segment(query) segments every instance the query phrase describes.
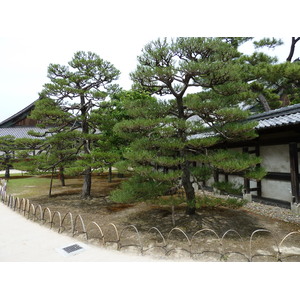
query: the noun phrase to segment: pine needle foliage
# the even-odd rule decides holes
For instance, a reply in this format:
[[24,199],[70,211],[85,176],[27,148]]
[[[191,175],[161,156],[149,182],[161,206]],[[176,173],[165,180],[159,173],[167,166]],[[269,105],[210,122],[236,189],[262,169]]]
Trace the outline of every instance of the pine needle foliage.
[[[71,158],[74,154],[77,155],[76,161],[68,168],[69,172],[82,174],[84,177],[84,181],[82,189],[82,198],[89,198],[91,195],[91,178],[92,168],[100,164],[95,164],[95,158],[100,153],[93,155],[94,148],[99,138],[95,133],[97,132],[97,125],[92,117],[92,111],[97,109],[117,87],[112,82],[118,78],[120,72],[109,62],[104,60],[94,53],[90,52],[79,51],[74,53],[72,58],[67,65],[51,64],[48,67],[48,77],[50,82],[44,84],[43,89],[32,113],[31,117],[39,121],[39,126],[48,129],[47,134],[52,137],[45,139],[45,143],[44,147],[48,152],[48,156],[56,157],[56,162],[51,160],[51,167],[55,168],[64,161],[67,163],[67,158]],[[65,143],[65,147],[69,147],[69,154],[61,157],[62,152],[57,153],[59,145],[56,139],[60,137]],[[55,155],[50,154],[49,149],[55,150]]]
[[[139,180],[134,179],[121,189],[126,194],[128,189],[138,189],[133,185],[145,181],[158,186],[165,185],[174,188],[183,187],[187,204],[187,214],[195,213],[196,206],[194,181],[204,181],[208,179],[214,170],[223,170],[228,173],[237,172],[243,172],[257,165],[261,161],[249,155],[231,152],[226,150],[215,150],[222,144],[256,138],[254,127],[256,123],[244,122],[250,114],[241,110],[240,106],[241,102],[246,102],[253,93],[245,80],[244,73],[246,66],[241,54],[237,49],[242,42],[248,40],[229,38],[177,38],[170,41],[166,38],[156,40],[147,44],[138,58],[138,64],[136,70],[130,74],[134,83],[132,91],[123,94],[123,104],[132,119],[121,122],[114,127],[115,133],[131,142],[124,156],[129,162],[127,166]],[[195,93],[188,93],[189,88],[197,89]],[[157,98],[153,96],[168,96],[169,101],[162,97]]]

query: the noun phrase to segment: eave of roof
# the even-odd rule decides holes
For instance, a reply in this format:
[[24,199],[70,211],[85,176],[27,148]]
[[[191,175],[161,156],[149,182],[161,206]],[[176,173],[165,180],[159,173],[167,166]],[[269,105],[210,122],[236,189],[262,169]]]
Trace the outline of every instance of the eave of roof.
[[37,100],[32,103],[17,113],[13,115],[5,120],[1,122],[0,123],[0,128],[7,128],[12,126],[20,119],[25,118],[34,107],[34,106]]
[[277,128],[299,124],[300,124],[300,104],[297,104],[293,105],[277,109],[271,111],[253,115],[248,118],[248,121],[258,121],[258,126],[257,124],[256,128],[258,131],[260,130],[272,128]]
[[[300,104],[297,104],[277,109],[267,112],[265,112],[253,115],[248,118],[244,121],[258,121],[258,124],[254,127],[258,131],[265,130],[273,128],[287,128],[288,126],[292,126],[300,124]],[[210,132],[205,133],[197,134],[188,137],[192,139],[199,138],[203,138],[212,136],[216,133]]]
[[294,104],[296,105],[292,105],[280,108],[266,112],[261,113],[250,116],[248,119],[257,119],[255,120],[261,119],[265,119],[271,117],[283,116],[284,115],[293,114],[299,112],[300,112],[300,104]]

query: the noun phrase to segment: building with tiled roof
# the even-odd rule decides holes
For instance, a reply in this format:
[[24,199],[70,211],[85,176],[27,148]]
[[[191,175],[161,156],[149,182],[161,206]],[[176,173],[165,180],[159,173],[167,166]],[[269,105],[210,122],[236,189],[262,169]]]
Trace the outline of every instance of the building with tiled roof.
[[227,144],[226,146],[238,151],[248,152],[261,157],[262,161],[261,165],[267,170],[267,174],[260,182],[244,179],[237,174],[218,174],[219,181],[227,181],[242,184],[246,193],[251,195],[253,199],[287,207],[298,207],[300,212],[299,166],[300,132],[300,104],[289,106],[253,115],[247,119],[250,121],[257,121],[256,130],[259,136],[252,140],[242,142],[234,144]]
[[28,134],[29,131],[34,129],[34,131],[40,133],[44,133],[45,129],[40,128],[36,127],[37,121],[30,118],[30,114],[33,109],[34,109],[35,105],[35,101],[17,113],[12,116],[1,122],[0,123],[0,137],[10,135],[15,137],[16,138],[36,138]]
[[23,127],[35,127],[37,122],[34,120],[30,119],[29,114],[30,116],[30,112],[34,109],[36,100],[34,102],[29,105],[23,109],[0,123],[0,128],[5,128],[18,127],[22,126]]

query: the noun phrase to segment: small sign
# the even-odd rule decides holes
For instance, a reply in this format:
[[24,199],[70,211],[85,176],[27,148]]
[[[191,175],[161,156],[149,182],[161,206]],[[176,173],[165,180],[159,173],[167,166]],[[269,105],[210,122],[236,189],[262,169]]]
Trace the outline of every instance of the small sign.
[[61,248],[56,248],[55,250],[62,255],[66,257],[69,256],[78,254],[88,249],[88,248],[85,244],[81,243],[76,243],[74,244],[68,245]]

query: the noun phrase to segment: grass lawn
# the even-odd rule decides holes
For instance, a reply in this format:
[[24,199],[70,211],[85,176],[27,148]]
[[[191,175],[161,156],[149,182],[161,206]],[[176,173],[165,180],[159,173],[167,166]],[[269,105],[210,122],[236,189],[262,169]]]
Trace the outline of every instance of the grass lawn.
[[[26,177],[22,178],[18,177],[14,178],[13,175],[9,180],[7,186],[7,193],[16,196],[23,198],[29,198],[38,196],[47,195],[49,191],[50,182],[50,178],[32,177]],[[55,179],[53,181],[53,186],[59,184],[59,180]]]
[[[48,196],[49,192],[51,178],[43,176],[13,176],[8,180],[7,189],[7,194],[23,198],[31,199],[43,196]],[[65,182],[66,186],[63,187],[60,180],[55,177],[53,178],[52,191],[52,196],[65,195],[80,195],[82,188],[83,180],[81,176],[76,177],[67,177]],[[107,196],[111,190],[115,188],[119,184],[122,179],[114,178],[112,183],[109,183],[107,179],[107,174],[98,176],[93,174],[92,183],[92,191],[93,197]]]

